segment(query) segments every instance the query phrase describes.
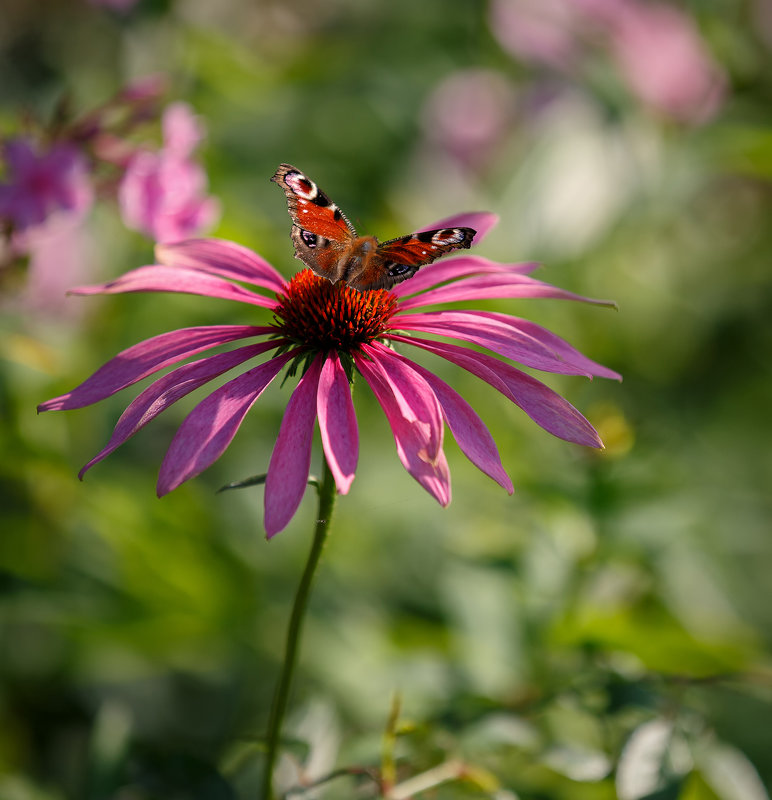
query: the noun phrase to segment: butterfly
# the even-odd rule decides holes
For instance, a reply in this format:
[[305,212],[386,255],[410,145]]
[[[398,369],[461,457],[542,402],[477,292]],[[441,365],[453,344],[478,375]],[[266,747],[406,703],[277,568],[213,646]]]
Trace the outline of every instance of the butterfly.
[[455,250],[469,248],[476,233],[474,229],[463,227],[453,227],[414,233],[381,243],[373,236],[358,236],[353,226],[344,214],[314,182],[298,169],[288,164],[281,164],[271,179],[285,191],[292,223],[291,238],[295,247],[295,257],[305,263],[314,273],[335,283],[343,281],[355,290],[387,289],[413,276],[418,269]]

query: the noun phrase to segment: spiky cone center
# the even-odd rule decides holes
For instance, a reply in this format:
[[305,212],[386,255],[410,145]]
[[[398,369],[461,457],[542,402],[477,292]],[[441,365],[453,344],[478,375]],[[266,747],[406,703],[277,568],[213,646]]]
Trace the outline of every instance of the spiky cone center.
[[295,275],[287,285],[285,293],[277,295],[278,305],[274,312],[274,324],[279,334],[306,349],[322,351],[335,350],[345,353],[351,353],[359,350],[360,346],[376,339],[384,333],[390,319],[396,310],[397,298],[386,290],[355,291],[341,281],[335,284],[314,274],[310,269],[305,269]]

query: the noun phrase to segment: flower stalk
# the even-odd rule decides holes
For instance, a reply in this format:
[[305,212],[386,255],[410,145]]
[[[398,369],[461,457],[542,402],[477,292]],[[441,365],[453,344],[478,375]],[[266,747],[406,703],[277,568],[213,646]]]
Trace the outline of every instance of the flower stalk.
[[336,483],[325,457],[321,479],[317,484],[318,510],[312,544],[302,576],[296,592],[288,627],[284,658],[270,713],[266,738],[267,742],[267,752],[263,780],[262,800],[274,800],[273,777],[281,739],[281,732],[298,655],[302,629],[312,584],[329,531],[336,495]]

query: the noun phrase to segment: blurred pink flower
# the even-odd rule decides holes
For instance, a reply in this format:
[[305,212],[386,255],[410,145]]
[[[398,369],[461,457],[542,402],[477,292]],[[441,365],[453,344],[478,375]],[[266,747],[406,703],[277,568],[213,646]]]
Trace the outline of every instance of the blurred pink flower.
[[82,219],[60,218],[29,230],[20,238],[15,237],[15,243],[28,258],[26,281],[20,293],[11,298],[17,310],[47,317],[71,317],[77,312],[67,300],[66,290],[77,282],[94,279],[93,269],[94,265],[93,240]]
[[[428,99],[423,115],[424,128],[428,137],[459,161],[471,167],[479,167],[506,132],[514,114],[515,96],[513,87],[501,73],[486,69],[468,69],[454,72],[439,84]],[[457,113],[459,108],[466,109],[464,114]]]
[[43,224],[51,215],[58,214],[81,216],[90,208],[93,201],[93,193],[86,161],[75,146],[65,142],[54,142],[46,147],[36,146],[26,139],[16,138],[4,143],[2,152],[9,177],[8,181],[0,184],[0,220],[9,228],[17,232]]
[[674,7],[654,2],[644,3],[626,4],[609,22],[609,39],[611,51],[629,86],[644,102],[671,117],[685,122],[700,123],[712,116],[721,104],[725,88],[725,80],[722,71],[708,53],[692,19]]
[[[399,460],[418,483],[445,507],[451,500],[450,475],[442,444],[446,422],[462,451],[477,467],[511,493],[513,488],[488,429],[466,401],[431,371],[391,348],[406,344],[454,363],[494,387],[552,435],[587,446],[602,447],[597,432],[575,408],[541,382],[499,358],[459,345],[426,337],[447,337],[481,347],[531,368],[553,373],[618,378],[616,373],[588,359],[555,334],[527,320],[501,313],[469,310],[421,311],[424,306],[479,299],[545,297],[598,303],[528,277],[536,264],[499,264],[477,256],[456,256],[426,268],[391,291],[379,290],[360,293],[341,283],[333,284],[305,269],[288,282],[260,256],[232,242],[207,238],[158,246],[155,252],[160,264],[138,268],[106,284],[76,288],[74,294],[87,295],[132,292],[179,292],[233,300],[267,309],[274,317],[267,325],[220,325],[188,328],[159,335],[124,350],[74,390],[39,405],[40,411],[78,408],[96,403],[158,371],[218,345],[260,337],[265,339],[181,365],[147,387],[124,411],[107,446],[81,469],[81,476],[169,406],[224,373],[270,353],[269,357],[212,391],[190,413],[175,434],[161,467],[156,491],[162,496],[207,468],[225,451],[252,405],[287,363],[307,368],[290,397],[267,470],[264,525],[269,538],[284,528],[298,509],[308,481],[314,425],[318,419],[324,453],[340,493],[347,493],[355,475],[360,439],[346,370],[357,368],[377,398],[392,428]],[[480,239],[495,222],[494,214],[479,213],[455,216],[432,227],[473,226]],[[242,287],[248,283],[270,294]]]
[[204,135],[199,122],[185,103],[176,103],[167,108],[162,118],[163,146],[159,151],[142,150],[135,153],[129,162],[119,188],[118,196],[123,220],[128,227],[138,230],[159,242],[172,242],[200,233],[213,225],[219,214],[219,205],[216,199],[206,195],[207,177],[202,167],[192,160],[193,151]]
[[726,79],[720,67],[708,52],[693,19],[683,10],[661,2],[637,0],[491,0],[490,22],[493,33],[504,49],[525,62],[545,64],[572,77],[589,59],[589,50],[605,47],[628,87],[645,104],[670,117],[684,122],[701,123],[716,111],[723,97]]
[[492,32],[504,49],[517,58],[526,62],[546,64],[559,69],[569,69],[577,60],[581,48],[576,36],[577,12],[575,5],[567,0],[492,0],[490,7],[490,24]]
[[[149,103],[154,104],[168,88],[168,77],[162,73],[150,73],[133,79],[128,83],[116,94],[114,102],[118,104],[127,104],[140,107]],[[129,0],[135,3],[136,0]]]

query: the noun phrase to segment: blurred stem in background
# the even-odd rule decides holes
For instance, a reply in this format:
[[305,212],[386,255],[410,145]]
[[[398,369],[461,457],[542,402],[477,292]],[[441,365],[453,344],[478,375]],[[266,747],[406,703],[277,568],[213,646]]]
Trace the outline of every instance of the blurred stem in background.
[[316,483],[318,498],[318,507],[313,540],[305,568],[296,592],[288,628],[284,659],[272,704],[266,737],[267,743],[267,751],[261,800],[274,800],[273,783],[273,775],[281,737],[281,731],[296,663],[305,613],[314,576],[328,535],[336,494],[336,486],[334,478],[325,458],[323,462],[322,478]]

